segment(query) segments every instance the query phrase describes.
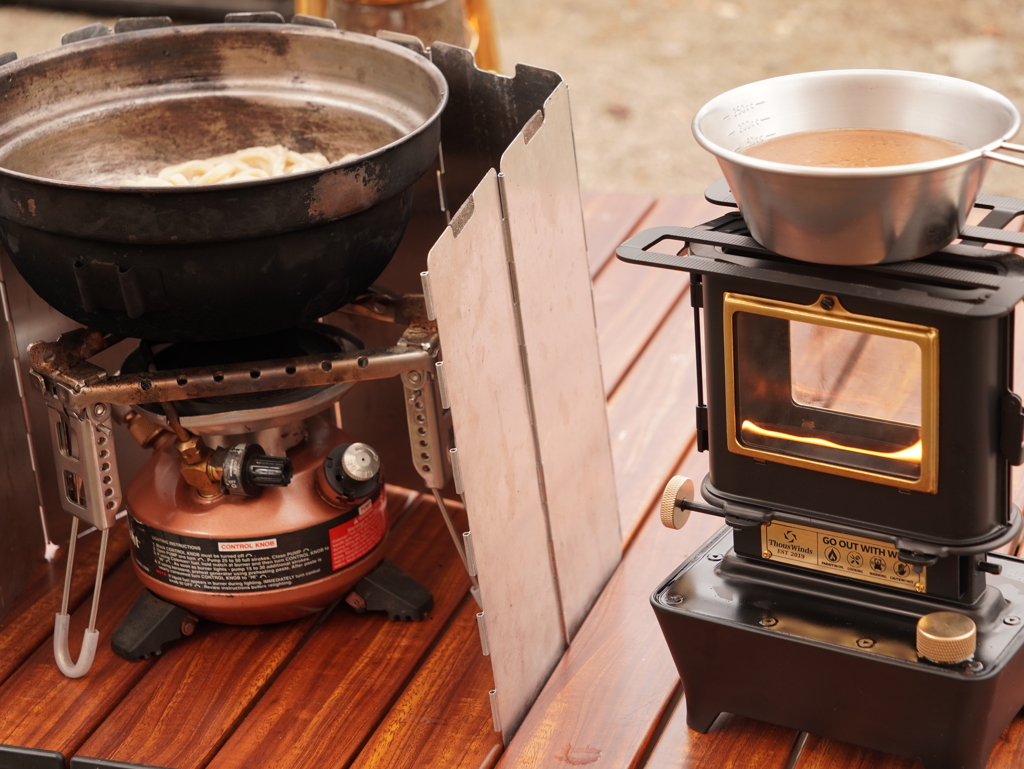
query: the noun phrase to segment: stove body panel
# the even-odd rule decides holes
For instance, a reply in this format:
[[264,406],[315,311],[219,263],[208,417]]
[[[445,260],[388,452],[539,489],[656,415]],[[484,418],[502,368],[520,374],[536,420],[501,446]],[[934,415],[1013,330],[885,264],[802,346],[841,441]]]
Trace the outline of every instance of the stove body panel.
[[654,591],[652,604],[683,680],[689,727],[706,733],[720,713],[728,712],[919,760],[929,769],[982,769],[998,737],[1024,704],[1024,632],[1021,625],[1003,621],[1024,613],[1024,561],[1004,556],[992,556],[1004,569],[985,596],[972,614],[978,624],[978,650],[975,661],[957,666],[942,666],[918,659],[913,644],[916,616],[947,608],[942,602],[922,596],[902,596],[896,600],[866,589],[837,593],[830,577],[795,573],[783,582],[766,573],[766,567],[751,569],[729,550],[729,531],[723,528]]

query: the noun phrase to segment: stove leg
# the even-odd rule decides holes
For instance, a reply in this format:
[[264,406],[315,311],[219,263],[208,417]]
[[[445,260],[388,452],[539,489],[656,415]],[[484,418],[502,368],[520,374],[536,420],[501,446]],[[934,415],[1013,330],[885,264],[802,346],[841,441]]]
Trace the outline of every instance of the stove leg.
[[346,602],[358,612],[373,611],[385,611],[392,621],[402,620],[409,621],[424,619],[433,605],[433,599],[430,592],[388,559],[384,559],[379,566],[363,578],[346,598]]
[[957,746],[942,756],[932,759],[924,758],[920,761],[926,769],[985,769],[989,762],[992,745],[983,746],[973,745],[969,747]]
[[144,590],[115,632],[111,641],[112,649],[121,657],[131,662],[135,662],[161,653],[165,645],[191,633],[197,621],[182,608],[160,599],[148,590]]
[[696,698],[687,693],[685,696],[687,710],[686,715],[687,726],[692,729],[702,734],[706,734],[722,712],[717,707],[709,707]]

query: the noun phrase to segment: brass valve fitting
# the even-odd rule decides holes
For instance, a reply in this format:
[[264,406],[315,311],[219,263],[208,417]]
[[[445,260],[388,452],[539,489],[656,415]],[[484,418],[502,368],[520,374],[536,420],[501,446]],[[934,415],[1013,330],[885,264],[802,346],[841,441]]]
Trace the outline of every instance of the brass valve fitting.
[[143,448],[150,448],[159,436],[166,431],[162,426],[142,416],[134,411],[129,411],[124,417],[122,421],[132,438]]
[[211,461],[216,453],[206,445],[198,435],[191,435],[188,440],[175,442],[175,447],[181,457],[180,470],[182,476],[186,483],[196,489],[200,496],[207,498],[212,498],[222,494],[220,481],[222,474],[222,467],[218,464]]

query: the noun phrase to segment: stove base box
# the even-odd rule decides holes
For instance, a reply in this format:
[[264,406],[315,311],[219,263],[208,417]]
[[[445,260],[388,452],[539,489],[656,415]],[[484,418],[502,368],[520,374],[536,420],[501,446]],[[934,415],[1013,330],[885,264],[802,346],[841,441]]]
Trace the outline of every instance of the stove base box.
[[706,733],[720,713],[728,712],[918,760],[929,769],[983,769],[996,740],[1024,704],[1024,560],[992,554],[989,560],[1002,567],[1001,575],[989,577],[990,590],[966,611],[978,623],[978,648],[972,660],[958,665],[942,666],[918,659],[915,647],[915,623],[921,615],[950,608],[947,604],[919,596],[859,587],[840,580],[746,562],[729,550],[728,528],[721,529],[657,588],[651,599],[684,685],[689,727]]

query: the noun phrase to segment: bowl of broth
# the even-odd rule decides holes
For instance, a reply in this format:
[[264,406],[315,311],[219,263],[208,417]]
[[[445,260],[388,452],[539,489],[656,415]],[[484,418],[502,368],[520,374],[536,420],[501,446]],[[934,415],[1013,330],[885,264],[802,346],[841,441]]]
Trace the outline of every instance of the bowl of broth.
[[865,265],[914,259],[943,248],[959,235],[992,160],[1019,162],[995,153],[1020,129],[1020,113],[1008,99],[994,90],[964,80],[932,74],[889,70],[839,70],[790,75],[752,83],[720,95],[703,106],[692,122],[693,133],[699,143],[716,157],[754,238],[767,248],[790,258],[825,264]]

